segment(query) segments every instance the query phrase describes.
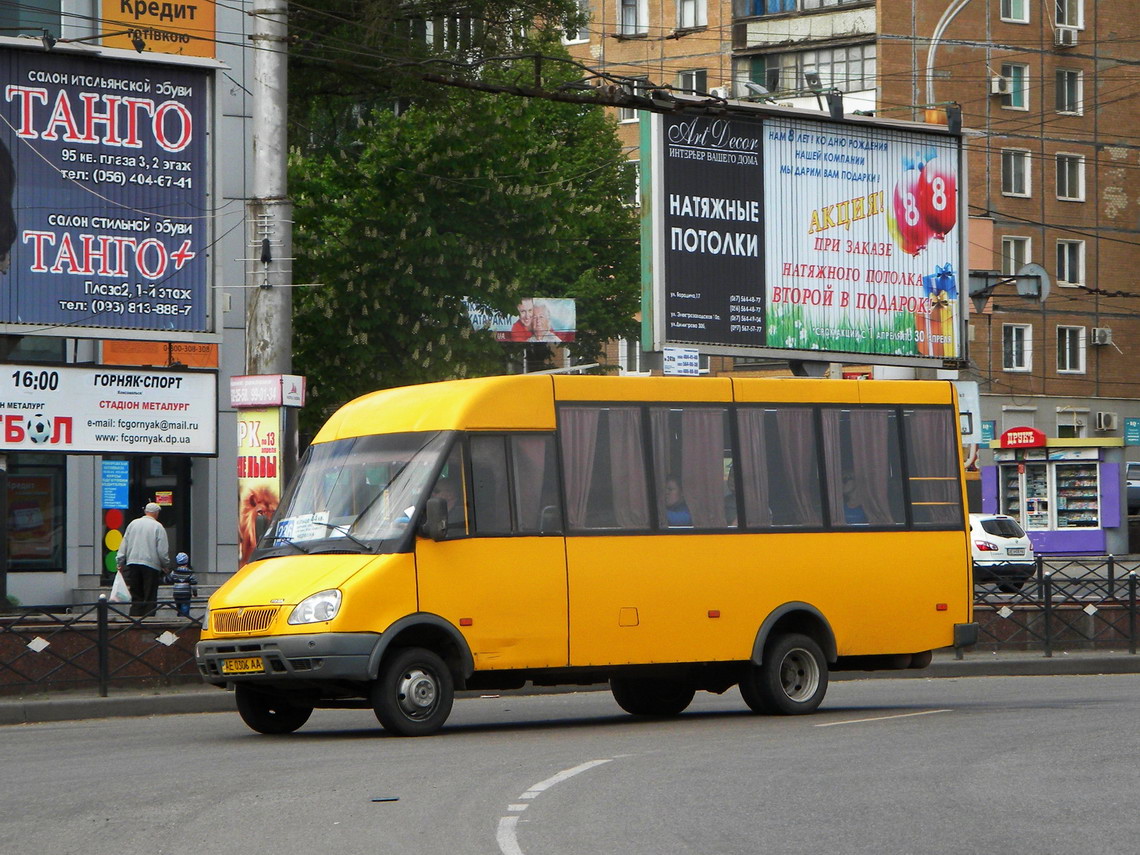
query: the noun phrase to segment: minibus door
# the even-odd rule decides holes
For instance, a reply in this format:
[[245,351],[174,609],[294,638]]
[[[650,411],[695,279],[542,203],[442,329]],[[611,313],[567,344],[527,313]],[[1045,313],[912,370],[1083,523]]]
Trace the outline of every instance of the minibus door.
[[[462,465],[462,446],[457,444],[432,493],[448,501],[448,535],[440,542],[421,536],[416,541],[416,562],[420,611],[441,616],[463,633],[473,653],[477,670],[562,667],[568,664],[568,615],[565,549],[557,496],[552,436],[544,435],[499,436],[472,437],[469,445],[473,465],[469,470]],[[515,474],[508,485],[507,471],[513,467]]]

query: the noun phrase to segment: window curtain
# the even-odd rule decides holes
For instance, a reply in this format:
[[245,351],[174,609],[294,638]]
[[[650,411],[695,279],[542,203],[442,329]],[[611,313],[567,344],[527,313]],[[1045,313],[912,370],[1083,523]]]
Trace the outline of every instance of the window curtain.
[[818,446],[816,440],[812,410],[808,408],[787,408],[777,410],[775,414],[781,454],[780,458],[784,467],[784,496],[794,513],[795,524],[805,526],[822,526],[822,515],[818,497]]
[[916,523],[949,524],[961,521],[960,490],[955,444],[961,441],[949,411],[941,410],[912,410],[904,412],[904,423],[907,429],[907,445],[913,516]]
[[547,447],[548,436],[515,436],[512,440],[516,508],[519,530],[526,532],[540,531],[542,518],[542,492],[546,474]]
[[610,453],[610,472],[615,519],[621,528],[649,528],[648,500],[642,443],[640,411],[632,408],[612,408],[607,411],[608,415]]
[[851,412],[851,445],[858,453],[853,454],[852,467],[856,482],[856,499],[863,507],[870,525],[895,524],[891,511],[888,492],[891,475],[888,458],[890,421],[888,412],[880,410],[856,410]]
[[748,526],[771,526],[771,512],[769,502],[765,424],[765,410],[748,408],[738,410],[738,427],[740,438],[741,470],[743,485],[745,518]]
[[561,443],[565,469],[568,524],[575,528],[585,528],[596,450],[599,419],[600,413],[597,409],[577,408],[564,408],[560,411]]
[[725,425],[725,413],[722,409],[689,407],[682,410],[682,427],[681,446],[683,491],[695,528],[721,528],[726,527],[724,474],[723,470]]

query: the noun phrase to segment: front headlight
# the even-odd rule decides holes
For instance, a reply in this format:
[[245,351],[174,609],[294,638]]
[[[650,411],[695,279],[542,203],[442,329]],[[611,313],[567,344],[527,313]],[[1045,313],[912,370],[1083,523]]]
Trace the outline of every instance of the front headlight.
[[341,604],[342,596],[339,590],[334,589],[316,593],[306,598],[295,607],[288,619],[288,624],[293,625],[314,623],[332,620],[337,614]]

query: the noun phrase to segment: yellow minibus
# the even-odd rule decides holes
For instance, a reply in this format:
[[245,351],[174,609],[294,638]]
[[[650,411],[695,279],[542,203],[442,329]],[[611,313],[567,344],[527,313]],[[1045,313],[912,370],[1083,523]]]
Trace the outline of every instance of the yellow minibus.
[[747,706],[758,713],[807,714],[821,705],[831,671],[924,668],[936,648],[975,643],[971,573],[955,391],[950,382],[729,378],[568,376],[545,374],[460,380],[378,391],[342,406],[315,436],[251,560],[211,596],[196,658],[206,681],[235,690],[239,714],[258,733],[292,733],[319,707],[371,707],[386,731],[410,736],[434,733],[447,721],[456,691],[608,682],[617,704],[635,716],[672,716],[684,711],[698,690],[721,693],[737,685]]

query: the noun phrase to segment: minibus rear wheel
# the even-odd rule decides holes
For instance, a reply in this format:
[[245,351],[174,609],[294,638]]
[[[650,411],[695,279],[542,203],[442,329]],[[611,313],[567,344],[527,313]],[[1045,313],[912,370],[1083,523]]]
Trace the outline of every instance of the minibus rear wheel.
[[822,702],[828,685],[828,669],[826,660],[818,643],[808,636],[800,634],[780,635],[767,646],[762,665],[749,665],[740,683],[741,695],[752,711],[763,714],[796,715],[814,712]]
[[371,699],[375,715],[385,730],[400,736],[424,736],[438,731],[448,718],[454,701],[454,683],[450,672],[443,659],[430,650],[412,647],[399,650],[381,665],[379,677],[373,684]]
[[240,716],[251,729],[259,733],[271,735],[286,734],[294,732],[307,722],[313,711],[313,706],[294,705],[284,699],[245,683],[240,683],[235,686],[235,701]]
[[610,681],[611,690],[615,700],[622,709],[630,714],[643,716],[666,717],[678,715],[690,705],[695,694],[695,689],[692,684],[679,680],[639,677],[613,677]]

